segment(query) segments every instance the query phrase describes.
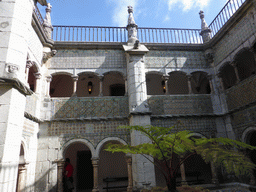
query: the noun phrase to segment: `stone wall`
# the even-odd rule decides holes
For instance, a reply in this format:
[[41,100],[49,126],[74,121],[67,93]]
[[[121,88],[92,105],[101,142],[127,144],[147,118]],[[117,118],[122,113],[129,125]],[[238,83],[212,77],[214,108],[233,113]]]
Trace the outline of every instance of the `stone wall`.
[[62,146],[67,142],[70,140],[75,139],[85,139],[89,141],[96,147],[99,142],[108,137],[118,137],[122,139],[128,143],[130,143],[130,132],[125,129],[121,128],[117,128],[120,126],[128,125],[128,119],[122,119],[124,120],[120,120],[98,121],[80,121],[58,122],[50,122],[49,124],[48,131],[48,135],[51,136],[59,136],[61,145]]
[[56,69],[67,68],[125,68],[126,66],[126,61],[124,52],[120,50],[58,50],[57,54],[54,56],[52,60],[50,65],[50,69],[52,68]]
[[150,96],[148,97],[148,101],[149,107],[152,113],[152,115],[186,115],[190,114],[194,115],[199,114],[203,115],[204,114],[212,114],[213,110],[211,100],[211,96],[209,95],[179,95],[175,96],[174,95],[170,96]]
[[[222,60],[223,60],[231,54],[246,41],[252,36],[255,34],[256,30],[255,23],[255,19],[252,13],[254,12],[247,11],[247,15],[242,18],[231,30],[227,32],[223,38],[214,46],[214,52],[215,52],[214,56],[215,64],[220,64]],[[253,9],[253,5],[252,8],[250,9]],[[249,42],[252,43],[254,42]]]
[[178,69],[189,68],[187,69],[198,68],[202,69],[205,68],[210,68],[207,64],[206,60],[202,51],[155,51],[151,50],[146,54],[145,59],[145,67],[148,68],[168,68],[175,69],[180,68]]
[[233,113],[232,112],[231,118],[232,126],[236,135],[237,139],[241,140],[241,138],[245,129],[251,126],[255,126],[256,122],[256,106],[252,106],[240,111]]
[[127,117],[128,115],[128,98],[126,97],[100,97],[82,98],[72,97],[68,99],[60,98],[53,98],[52,101],[52,106],[51,110],[52,114],[52,119],[73,119],[96,118],[100,118]]
[[[173,130],[174,131],[188,130],[193,132],[198,133],[208,138],[210,137],[214,137],[216,132],[216,128],[215,119],[214,117],[174,117],[170,118],[151,118],[151,125],[160,127],[164,127],[168,128],[174,126],[176,126]],[[178,125],[178,128],[177,126],[175,125]]]

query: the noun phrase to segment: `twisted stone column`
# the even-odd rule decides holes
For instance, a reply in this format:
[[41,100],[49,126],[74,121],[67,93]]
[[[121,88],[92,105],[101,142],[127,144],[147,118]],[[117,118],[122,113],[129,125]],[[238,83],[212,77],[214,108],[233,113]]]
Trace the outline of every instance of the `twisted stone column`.
[[40,84],[40,80],[42,76],[40,73],[36,73],[34,74],[36,81],[35,88],[34,92],[37,93],[39,93]]
[[188,84],[189,94],[193,94],[192,87],[191,83],[192,75],[187,75],[188,80]]
[[73,87],[73,92],[72,96],[76,96],[77,86],[77,82],[79,77],[75,75],[74,75],[72,76],[71,76],[73,80],[73,84],[74,82]]
[[99,97],[102,97],[103,95],[103,84],[104,76],[98,76],[100,80],[100,85],[99,89],[100,87],[99,93]]
[[[181,178],[181,182],[182,186],[187,185],[188,185],[187,181],[186,180],[185,167],[183,162],[180,166]],[[182,156],[180,159],[181,162],[182,158]]]
[[50,83],[52,80],[52,76],[47,76],[46,79],[46,83],[47,81],[46,86],[46,97],[49,97],[50,95]]
[[167,75],[163,75],[162,79],[164,80],[165,84],[165,95],[168,95],[168,91],[169,93],[168,88],[168,84],[169,76]]

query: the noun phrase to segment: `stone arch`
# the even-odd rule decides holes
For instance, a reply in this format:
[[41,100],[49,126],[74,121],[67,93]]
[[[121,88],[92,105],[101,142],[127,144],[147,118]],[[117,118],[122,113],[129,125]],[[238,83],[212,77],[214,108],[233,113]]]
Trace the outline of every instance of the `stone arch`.
[[242,135],[241,140],[243,142],[248,144],[248,140],[250,139],[250,134],[255,131],[256,131],[256,127],[249,127],[245,129]]
[[162,72],[154,71],[150,71],[146,73],[146,81],[147,91],[147,95],[164,95],[166,90],[165,86],[165,82],[163,78],[163,74],[164,75]]
[[104,77],[102,80],[102,92],[103,96],[124,96],[126,91],[125,84],[125,78],[123,73],[118,71],[109,71],[105,73],[104,72]]
[[87,146],[90,150],[92,154],[92,158],[99,158],[96,155],[96,151],[94,147],[91,142],[85,139],[73,139],[69,141],[62,146],[60,151],[59,154],[60,159],[64,159],[66,151],[71,144],[77,143],[81,143]]
[[[76,93],[78,97],[92,97],[99,96],[100,94],[100,77],[98,73],[93,72],[89,71],[85,71],[78,74],[77,89]],[[89,90],[89,86],[91,86],[91,90]]]
[[256,73],[256,65],[254,53],[248,48],[244,48],[240,50],[239,50],[234,57],[234,63],[237,69],[239,78],[241,81],[247,78]]
[[[104,150],[104,147],[108,142],[122,144],[126,145],[127,143],[123,140],[117,137],[111,137],[103,139],[96,147],[97,155],[98,157],[99,155],[99,178],[98,176],[99,183],[99,187],[100,191],[103,191],[103,187],[107,186],[106,185],[103,181],[104,178],[109,177],[109,178],[114,177],[128,177],[128,172],[126,158],[126,154],[122,153],[123,152],[118,153],[114,153],[110,152]],[[127,181],[120,181],[119,185],[127,185]]]
[[93,170],[92,159],[94,159],[95,155],[95,150],[93,146],[88,140],[84,139],[73,139],[66,143],[62,148],[62,156],[64,159],[69,158],[70,160],[71,165],[73,165],[74,170],[73,174],[74,180],[74,185],[77,190],[92,190],[93,186]]
[[27,158],[28,150],[26,142],[24,138],[22,138],[21,142],[21,146],[23,149],[23,154],[24,164],[27,160]]
[[[256,126],[252,127],[250,127],[246,129],[245,130],[242,135],[241,141],[245,143],[249,144],[253,146],[256,146]],[[246,150],[246,153],[247,155],[255,165],[256,161],[256,150]],[[255,178],[256,176],[256,169],[253,170],[254,176]]]
[[207,73],[203,71],[195,71],[191,73],[191,84],[192,92],[195,94],[210,94],[211,92],[210,85],[208,77],[208,73]]
[[205,136],[200,133],[192,132],[194,133],[190,133],[189,136],[190,137],[194,137],[192,136],[203,138],[207,138]]
[[219,69],[219,74],[221,78],[223,83],[224,89],[227,89],[235,85],[237,81],[237,77],[236,76],[234,67],[231,64],[231,62],[225,62]]
[[189,93],[188,82],[188,78],[187,73],[186,73],[182,71],[174,71],[169,73],[168,86],[168,87],[169,94],[187,94]]
[[71,97],[73,93],[73,83],[72,74],[67,72],[58,72],[51,74],[52,78],[52,79],[50,83],[50,96],[53,97]]
[[104,144],[110,141],[116,141],[121,143],[122,144],[127,145],[127,142],[122,139],[121,139],[117,137],[109,137],[104,139],[100,142],[99,143],[96,148],[95,152],[95,156],[98,157],[99,157],[99,155],[100,151]]

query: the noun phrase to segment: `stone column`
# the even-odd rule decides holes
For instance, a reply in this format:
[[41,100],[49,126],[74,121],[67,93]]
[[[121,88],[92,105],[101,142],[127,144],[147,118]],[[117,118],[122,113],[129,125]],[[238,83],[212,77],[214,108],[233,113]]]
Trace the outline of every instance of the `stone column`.
[[58,161],[57,162],[57,172],[58,170],[57,175],[58,191],[59,192],[63,192],[64,187],[63,180],[64,166],[65,162],[64,160],[60,160]]
[[100,81],[100,85],[99,90],[100,88],[99,93],[99,97],[102,97],[103,95],[103,84],[104,76],[102,75],[97,76],[99,77]]
[[215,165],[212,163],[210,163],[212,175],[212,183],[215,184],[219,184],[218,177],[217,178],[217,173]]
[[26,64],[25,75],[25,82],[29,83],[28,82],[29,70],[33,65],[33,62],[31,60],[27,60]]
[[127,167],[128,173],[128,183],[127,192],[132,192],[133,190],[133,186],[132,182],[133,184],[132,171],[132,157],[128,156],[126,156]]
[[207,78],[209,81],[210,88],[211,90],[211,94],[214,94],[214,89],[212,81],[212,75],[208,75]]
[[26,164],[19,164],[18,171],[18,180],[16,192],[23,192],[26,186],[26,175],[27,169]]
[[[188,185],[187,181],[186,180],[185,167],[183,162],[180,166],[181,178],[181,182],[182,186],[187,185]],[[181,157],[180,162],[182,159]]]
[[34,73],[34,74],[36,81],[35,89],[35,93],[39,93],[40,87],[40,80],[42,76],[40,73]]
[[193,94],[191,82],[192,76],[190,73],[188,76],[187,74],[188,84],[189,94]]
[[234,68],[235,74],[237,79],[236,83],[239,83],[240,81],[239,75],[237,67],[237,63],[236,62],[232,62],[231,64]]
[[46,95],[45,93],[46,97],[50,97],[50,83],[52,80],[52,76],[47,76],[46,79],[46,83],[47,81],[46,86]]
[[93,173],[94,180],[94,184],[92,192],[99,192],[98,183],[98,168],[99,166],[98,162],[99,164],[99,159],[97,158],[92,158],[93,171],[94,175]]
[[219,91],[223,92],[225,89],[222,77],[221,73],[218,73],[217,75],[219,79],[220,83],[220,86],[221,90]]
[[165,84],[165,95],[168,95],[169,93],[168,88],[168,84],[169,76],[167,75],[163,75],[162,79],[164,80]]
[[127,81],[127,77],[124,77],[125,83],[125,96],[129,95],[128,94],[128,86],[127,88],[128,84]]
[[77,82],[79,77],[75,75],[71,76],[73,80],[73,92],[72,96],[76,96],[77,86]]

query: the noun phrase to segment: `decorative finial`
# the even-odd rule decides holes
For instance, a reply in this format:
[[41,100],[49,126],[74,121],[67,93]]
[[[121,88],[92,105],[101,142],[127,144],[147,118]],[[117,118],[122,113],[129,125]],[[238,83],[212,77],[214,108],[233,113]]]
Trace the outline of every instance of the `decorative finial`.
[[130,13],[128,14],[133,13],[133,7],[132,6],[128,6],[128,13]]
[[199,13],[201,21],[201,31],[200,35],[202,36],[203,40],[204,43],[210,40],[211,38],[210,36],[211,30],[208,26],[204,18],[204,12],[201,10]]
[[51,16],[50,16],[52,5],[51,7],[50,3],[47,4],[46,13],[43,25],[45,29],[46,34],[49,39],[51,38],[52,30],[53,32],[53,27],[51,23]]
[[128,6],[128,11],[129,15],[128,20],[128,24],[126,28],[128,31],[128,44],[130,44],[134,45],[135,41],[138,40],[137,37],[137,31],[138,27],[136,23],[135,22],[133,15],[133,8],[132,6]]

